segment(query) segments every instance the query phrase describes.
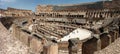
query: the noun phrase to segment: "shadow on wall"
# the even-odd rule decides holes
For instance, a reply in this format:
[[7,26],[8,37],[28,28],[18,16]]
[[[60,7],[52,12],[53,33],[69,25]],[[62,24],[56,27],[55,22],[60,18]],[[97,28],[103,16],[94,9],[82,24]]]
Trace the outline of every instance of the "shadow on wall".
[[12,18],[0,18],[0,20],[4,26],[8,29],[10,28],[13,23],[14,19]]

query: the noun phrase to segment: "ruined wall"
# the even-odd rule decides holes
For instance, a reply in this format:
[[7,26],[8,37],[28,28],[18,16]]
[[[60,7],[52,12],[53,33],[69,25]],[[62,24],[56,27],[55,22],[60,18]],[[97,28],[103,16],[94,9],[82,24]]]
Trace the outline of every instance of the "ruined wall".
[[6,11],[5,12],[5,16],[8,17],[16,17],[27,16],[31,16],[32,15],[32,11],[31,10],[19,9],[8,7]]
[[[114,26],[112,27],[111,25],[109,30],[108,26],[109,27],[107,24],[108,27],[105,27],[105,24],[104,26],[102,26],[106,28],[102,28],[103,32],[96,34],[93,35],[93,38],[89,39],[86,39],[88,40],[81,43],[79,43],[81,44],[77,46],[79,47],[77,48],[82,49],[82,54],[92,54],[96,51],[103,49],[108,46],[108,45],[116,40],[119,36],[119,28],[116,27],[118,26]],[[37,52],[41,52],[43,50],[44,53],[44,50],[47,50],[47,53],[50,52],[50,50],[47,48],[54,48],[54,45],[53,47],[49,46],[50,47],[45,47],[45,49],[41,49],[44,48],[40,39],[41,38],[35,38],[35,37],[30,35],[30,34],[27,33],[22,31],[19,27],[14,25],[14,29],[15,28],[13,32],[13,36],[17,37],[19,40],[26,44],[27,43],[30,48],[34,51]],[[64,49],[68,50],[73,48],[68,48],[69,43],[68,45],[68,43],[60,43],[62,44],[58,43],[56,44],[58,44],[58,48],[55,49],[60,49],[60,48],[64,50]],[[113,25],[113,24],[114,23],[110,24]],[[53,51],[54,50],[51,51],[52,53]],[[27,36],[29,37],[24,37]]]
[[100,35],[101,45],[101,49],[102,49],[108,46],[111,42],[111,38],[110,35],[109,37],[107,33],[104,33]]
[[0,8],[0,18],[5,16],[5,12],[6,10]]
[[29,39],[30,43],[30,49],[31,47],[32,51],[37,52],[41,52],[43,50],[43,46],[41,40],[40,40],[36,38],[34,38],[32,37],[30,41]]
[[[66,17],[64,16],[69,17],[75,16],[74,17],[74,18],[78,17],[78,18],[82,17],[83,19],[84,17],[87,18],[85,17],[90,18],[88,17],[97,18],[102,18],[115,17],[119,15],[120,13],[120,8],[119,10],[120,2],[118,0],[115,0],[111,1],[101,1],[88,3],[82,4],[78,4],[74,5],[76,4],[66,5],[54,5],[56,6],[49,5],[45,5],[41,6],[43,5],[38,5],[36,9],[36,15],[44,17]],[[84,13],[83,12],[87,14],[82,14],[80,13]],[[77,15],[75,14],[72,13],[77,13]],[[67,13],[69,14],[66,14]]]
[[40,53],[42,50],[43,45],[42,44],[41,40],[35,37],[34,37],[27,33],[21,30],[18,26],[14,25],[12,25],[13,30],[12,33],[13,37],[14,36],[22,42],[28,46],[29,46],[32,51],[36,53]]
[[[114,40],[118,38],[119,34],[119,29],[118,31],[114,30],[113,30],[111,34],[111,32],[107,33],[103,33],[98,36],[94,36],[94,37],[84,42],[81,43],[80,42],[78,46],[80,50],[81,47],[82,51],[82,54],[92,54],[96,51],[103,49],[113,42],[112,40]],[[54,46],[43,47],[41,40],[37,38],[33,37],[26,33],[20,30],[19,27],[16,27],[16,29],[14,29],[13,35],[25,44],[26,44],[35,52],[39,52],[39,53],[43,51],[44,52],[45,51],[47,53],[51,52],[49,51],[54,52],[52,51],[54,47],[56,48],[54,49],[60,49],[61,48],[62,49],[63,47],[63,50],[68,47],[68,43],[64,43],[60,44],[59,42],[58,46]],[[58,53],[57,50],[56,53]],[[52,50],[50,50],[51,48]],[[68,50],[67,48],[66,50]],[[15,25],[14,26],[15,28]]]
[[45,45],[43,48],[43,54],[58,54],[58,45],[56,44],[47,44],[49,45]]
[[97,48],[99,47],[101,47],[97,45],[101,42],[96,38],[95,37],[83,43],[82,48],[82,54],[92,54],[99,49]]
[[36,8],[36,14],[44,13],[43,14],[46,12],[51,12],[53,10],[53,6],[49,5],[38,5]]
[[92,39],[88,40],[85,42],[83,42],[82,49],[82,54],[92,54],[96,51],[103,49],[113,42],[118,38],[120,37],[118,37],[119,35],[119,31],[114,30],[111,32],[107,33],[103,33],[99,36],[98,37],[100,38],[93,37]]

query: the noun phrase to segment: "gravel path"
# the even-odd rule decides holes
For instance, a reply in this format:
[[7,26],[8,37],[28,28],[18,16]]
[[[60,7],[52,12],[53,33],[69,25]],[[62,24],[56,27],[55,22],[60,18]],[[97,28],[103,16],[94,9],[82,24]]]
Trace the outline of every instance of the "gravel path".
[[116,41],[114,42],[102,50],[95,52],[95,54],[120,54],[120,38],[116,39],[118,40],[114,40]]
[[0,21],[0,54],[28,54],[28,47],[27,46],[23,44],[11,35],[8,31],[2,24]]

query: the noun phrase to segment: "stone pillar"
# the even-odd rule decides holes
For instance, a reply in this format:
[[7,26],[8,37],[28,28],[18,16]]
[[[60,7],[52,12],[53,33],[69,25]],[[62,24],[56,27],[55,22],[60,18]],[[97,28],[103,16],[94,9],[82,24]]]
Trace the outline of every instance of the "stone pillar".
[[109,44],[113,43],[112,42],[112,39],[110,35],[109,34],[107,35],[109,38]]
[[98,37],[97,40],[98,38],[97,43],[97,50],[101,50],[101,41]]
[[111,43],[110,40],[111,42],[111,38],[112,37],[108,36],[108,33],[104,33],[100,35],[101,43],[101,49],[105,48],[107,46]]
[[120,24],[119,26],[119,38],[120,36]]
[[12,35],[12,36],[16,37],[16,25],[14,23],[12,26],[12,33],[11,31]]
[[109,33],[111,37],[111,42],[114,42],[115,40],[114,32],[113,31],[109,31]]
[[114,34],[116,40],[119,36],[119,32],[118,31],[114,31],[115,33]]
[[103,12],[103,17],[107,17],[105,15],[105,12]]
[[58,54],[58,45],[56,44],[50,44],[43,47],[43,54]]
[[87,40],[87,41],[83,43],[82,48],[82,54],[92,54],[96,51],[101,49],[101,42],[99,38],[95,37],[91,38],[93,39]]
[[17,37],[20,41],[20,30],[18,26],[15,28],[15,33],[16,39]]
[[33,37],[32,36],[28,36],[28,47],[30,47],[30,41],[31,41]]
[[69,39],[68,43],[69,41],[68,51],[69,49],[69,54],[77,54],[78,52],[78,45],[79,39],[75,38],[76,39]]
[[114,33],[113,32],[114,40],[114,42],[117,38],[117,35],[115,34],[117,34],[115,30],[113,31]]

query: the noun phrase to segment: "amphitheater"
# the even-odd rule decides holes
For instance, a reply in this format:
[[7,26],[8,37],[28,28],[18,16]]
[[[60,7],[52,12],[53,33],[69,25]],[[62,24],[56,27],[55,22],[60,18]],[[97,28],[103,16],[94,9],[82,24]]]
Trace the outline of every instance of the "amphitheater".
[[[2,35],[9,38],[7,35],[8,35],[14,39],[12,43],[15,45],[18,44],[20,45],[18,46],[13,47],[16,49],[10,49],[13,50],[18,50],[15,52],[10,51],[7,53],[12,52],[11,54],[119,54],[120,52],[119,52],[120,49],[115,48],[115,46],[119,48],[120,48],[119,44],[120,38],[120,5],[119,0],[114,0],[112,1],[102,1],[94,2],[79,4],[73,4],[55,5],[38,5],[36,8],[36,9],[35,13],[30,10],[19,9],[8,7],[6,10],[2,9],[1,8],[2,11],[0,13],[1,14],[0,21],[0,29],[1,35],[3,32],[1,31],[5,30],[6,35]],[[4,52],[3,54],[5,53],[4,50],[0,50],[0,53]],[[13,42],[18,41],[16,44]],[[20,46],[24,47],[22,48],[18,47]],[[4,42],[2,41],[0,40],[0,42]],[[119,50],[117,51],[113,51],[115,50]],[[112,47],[114,50],[111,49]],[[10,34],[10,35],[8,34],[9,32]],[[6,44],[8,44],[7,41]],[[23,51],[18,51],[21,50]]]

